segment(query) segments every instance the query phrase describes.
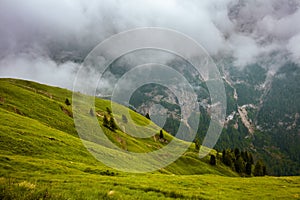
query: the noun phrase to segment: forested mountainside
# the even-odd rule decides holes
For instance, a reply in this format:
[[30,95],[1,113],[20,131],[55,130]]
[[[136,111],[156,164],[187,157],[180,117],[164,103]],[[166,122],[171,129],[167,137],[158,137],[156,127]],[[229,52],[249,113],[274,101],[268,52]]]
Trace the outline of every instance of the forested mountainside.
[[[231,59],[224,59],[217,63],[222,75],[227,97],[227,115],[224,129],[215,149],[238,148],[251,151],[258,160],[260,158],[266,160],[270,175],[296,175],[300,174],[299,155],[300,124],[299,122],[300,104],[297,102],[300,96],[299,79],[300,73],[299,66],[293,63],[288,62],[273,73],[261,64],[253,64],[240,69],[234,66]],[[151,105],[160,104],[167,110],[167,120],[163,128],[172,134],[177,132],[180,122],[181,111],[176,97],[169,88],[154,84],[148,84],[138,89],[133,93],[129,106],[144,115],[149,114],[159,113],[162,111],[153,109]],[[198,98],[201,114],[198,132],[198,138],[202,141],[205,136],[210,120],[209,110],[210,108],[210,101],[209,92],[205,83],[201,77],[190,64],[183,60],[176,58],[168,61],[168,66],[172,67],[184,75],[193,86]],[[113,63],[110,69],[109,76],[112,86],[114,82],[113,76],[116,80],[123,74],[130,69],[130,62],[137,66],[140,60],[132,61],[133,55],[125,55]],[[137,53],[137,57],[141,57],[153,53],[152,51]],[[123,68],[123,72],[118,70]]]

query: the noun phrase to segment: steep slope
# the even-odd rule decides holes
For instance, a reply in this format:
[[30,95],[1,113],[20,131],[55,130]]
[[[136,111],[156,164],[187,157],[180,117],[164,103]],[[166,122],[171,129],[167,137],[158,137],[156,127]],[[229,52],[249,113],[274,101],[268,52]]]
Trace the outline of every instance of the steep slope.
[[277,72],[272,81],[272,86],[264,98],[263,103],[257,117],[258,124],[261,132],[255,142],[256,146],[260,147],[262,153],[271,165],[276,166],[272,169],[274,174],[285,175],[300,175],[300,120],[299,116],[300,110],[300,106],[299,102],[300,96],[300,86],[299,82],[300,78],[300,70],[299,66],[292,63],[288,63]]
[[[299,132],[299,105],[298,101],[299,97],[299,65],[292,63],[285,63],[274,75],[270,75],[266,69],[259,64],[251,65],[247,66],[243,69],[238,69],[230,62],[225,65],[223,70],[226,74],[225,78],[230,85],[237,93],[237,101],[238,109],[234,112],[228,121],[228,127],[221,136],[216,148],[229,146],[234,145],[238,147],[250,149],[257,158],[261,158],[266,162],[269,175],[300,175],[299,154],[299,141],[300,137]],[[234,94],[229,95],[234,97]]]
[[[20,166],[26,166],[43,170],[44,166],[39,164],[42,158],[59,165],[67,170],[81,170],[83,173],[86,168],[96,168],[100,170],[105,170],[110,169],[96,160],[84,147],[76,132],[73,119],[71,106],[65,104],[66,97],[71,101],[72,94],[69,90],[51,87],[27,81],[8,79],[0,79],[0,111],[1,119],[0,129],[1,145],[0,149],[3,162],[2,166],[4,170],[2,173],[9,173],[20,170]],[[201,160],[198,158],[193,145],[189,150],[177,161],[164,169],[160,169],[162,173],[181,174],[201,174],[205,173],[214,174],[236,176],[231,170],[221,164],[216,167],[210,167],[208,157]],[[138,139],[130,136],[119,129],[115,131],[103,127],[108,138],[120,148],[134,152],[149,152],[163,147],[165,143],[161,142],[154,137],[146,139]],[[101,125],[103,119],[100,115],[106,112],[107,107],[110,107],[110,101],[98,99],[96,99],[96,112]],[[146,118],[132,111],[131,113],[132,118],[139,123],[149,123]],[[105,146],[95,144],[98,151],[107,152],[114,154],[114,150],[106,148]],[[164,133],[166,139],[171,141],[173,137],[166,133]],[[50,168],[49,170],[58,171],[56,167]]]

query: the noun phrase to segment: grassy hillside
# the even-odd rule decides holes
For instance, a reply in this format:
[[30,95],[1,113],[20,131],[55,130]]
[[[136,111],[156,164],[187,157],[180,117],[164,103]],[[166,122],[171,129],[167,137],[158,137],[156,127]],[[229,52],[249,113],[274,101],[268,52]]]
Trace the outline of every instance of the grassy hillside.
[[[241,197],[245,196],[250,199],[258,195],[265,198],[270,197],[299,198],[300,177],[274,178],[270,177],[258,178],[240,178],[228,168],[220,163],[215,166],[209,165],[209,157],[199,160],[193,144],[181,158],[174,163],[156,172],[144,174],[132,174],[114,170],[106,166],[94,158],[83,145],[75,129],[71,107],[65,104],[66,97],[71,101],[72,93],[67,90],[43,85],[27,81],[8,79],[0,79],[0,195],[0,199],[103,199],[107,198],[118,199],[198,198],[222,198]],[[119,130],[114,131],[104,128],[108,138],[121,148],[135,152],[147,152],[162,148],[165,144],[160,142],[153,137],[145,139],[137,139]],[[101,115],[106,112],[106,107],[110,107],[110,101],[96,99],[96,112],[100,126],[103,119]],[[140,124],[152,123],[135,112],[131,112],[132,119]],[[94,144],[98,151],[114,153],[113,149],[109,149],[102,145]],[[160,130],[154,123],[150,125],[149,131]],[[173,139],[169,134],[163,133],[168,141]],[[126,109],[120,105],[119,109]]]

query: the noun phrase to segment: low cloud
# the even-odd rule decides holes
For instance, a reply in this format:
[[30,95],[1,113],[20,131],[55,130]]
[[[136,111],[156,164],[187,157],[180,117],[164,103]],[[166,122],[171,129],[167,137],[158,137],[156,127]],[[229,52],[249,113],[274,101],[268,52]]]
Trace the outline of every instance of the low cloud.
[[193,38],[198,42],[212,55],[223,53],[230,55],[235,59],[234,65],[240,67],[260,61],[278,51],[284,52],[289,55],[291,60],[300,64],[299,46],[300,36],[300,13],[298,0],[206,0],[200,1],[192,0],[188,1],[170,0],[130,0],[126,1],[110,0],[93,0],[89,1],[79,0],[72,1],[68,0],[46,0],[42,1],[36,0],[19,1],[15,0],[1,0],[0,5],[0,77],[16,77],[38,81],[49,84],[70,88],[79,64],[94,47],[106,38],[119,32],[134,28],[152,26],[175,29]]
[[64,88],[72,89],[74,80],[75,79],[76,71],[79,67],[79,65],[72,62],[67,62],[60,64],[58,64],[52,60],[48,58],[40,57],[33,57],[26,54],[21,54],[23,55],[11,56],[7,57],[0,61],[0,66],[6,66],[0,68],[0,77],[4,77],[17,78],[35,81],[42,83],[46,83],[55,86],[66,87]]
[[288,49],[292,56],[293,61],[297,63],[300,63],[300,44],[299,46],[300,42],[300,33],[299,35],[292,37],[289,42],[287,46]]

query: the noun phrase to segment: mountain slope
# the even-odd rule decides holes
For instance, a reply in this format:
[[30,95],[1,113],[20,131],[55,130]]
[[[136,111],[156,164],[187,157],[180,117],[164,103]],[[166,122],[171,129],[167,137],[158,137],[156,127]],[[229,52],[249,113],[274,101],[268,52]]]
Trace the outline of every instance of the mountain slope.
[[[0,126],[1,138],[1,145],[0,149],[2,155],[22,156],[40,159],[46,158],[49,159],[73,162],[71,169],[78,165],[89,165],[89,164],[97,166],[104,170],[108,169],[103,164],[97,161],[93,157],[84,147],[76,132],[72,116],[71,106],[65,104],[65,98],[71,99],[72,92],[63,89],[51,87],[26,81],[7,79],[1,79],[0,94],[1,99],[0,108],[1,122]],[[222,165],[215,167],[210,167],[208,158],[199,160],[193,146],[187,151],[177,162],[161,170],[163,173],[186,174],[201,174],[206,173],[224,175],[237,176],[231,170]],[[126,150],[136,152],[148,152],[162,148],[165,144],[152,137],[147,139],[140,139],[134,138],[124,133],[120,129],[114,132],[104,127],[107,137],[118,146]],[[106,112],[106,108],[110,106],[110,102],[106,100],[96,99],[96,113]],[[147,119],[134,112],[131,112],[132,118],[141,123],[148,123]],[[100,145],[96,145],[99,151],[110,151],[113,155],[114,151]],[[166,133],[164,133],[166,140],[172,140],[172,137]],[[98,117],[101,125],[102,123],[102,118]]]
[[[66,98],[71,99],[71,92],[63,89],[43,85],[27,81],[8,79],[0,79],[0,199],[117,199],[205,199],[218,198],[229,199],[242,197],[247,199],[260,198],[299,198],[299,191],[300,181],[299,177],[272,178],[272,177],[252,178],[228,177],[229,176],[238,176],[220,163],[213,167],[208,164],[208,158],[198,159],[193,146],[175,163],[154,173],[138,174],[125,173],[107,167],[93,157],[85,148],[76,133],[71,113],[71,108],[64,103]],[[126,140],[128,149],[138,152],[145,152],[153,150],[153,144],[160,147],[164,145],[149,139],[138,140],[130,137],[118,130],[114,132],[108,130],[107,134],[113,142],[123,148],[122,144],[115,139],[116,134]],[[97,98],[96,103],[97,112],[105,112],[106,107],[109,106],[109,102]],[[146,119],[136,113],[132,112],[132,117],[141,123],[149,123]],[[95,145],[100,151],[114,151],[100,145]],[[164,133],[167,139],[171,139],[170,135]],[[180,174],[192,174],[190,175],[178,175]],[[260,190],[264,186],[264,191]]]

